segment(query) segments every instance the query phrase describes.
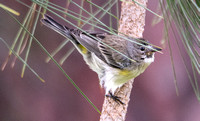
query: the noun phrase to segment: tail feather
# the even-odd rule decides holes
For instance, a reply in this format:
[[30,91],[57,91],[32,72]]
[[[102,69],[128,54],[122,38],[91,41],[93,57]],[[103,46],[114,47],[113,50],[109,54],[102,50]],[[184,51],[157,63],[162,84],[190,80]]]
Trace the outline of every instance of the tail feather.
[[[88,52],[86,48],[80,44],[78,40],[75,38],[79,36],[80,32],[79,30],[70,29],[67,27],[62,25],[57,22],[52,18],[49,16],[45,14],[43,19],[41,19],[41,22],[46,26],[59,33],[65,37],[69,38],[74,45],[78,50],[80,53],[85,54]],[[76,35],[73,34],[78,34]],[[76,37],[74,37],[75,35]]]
[[72,40],[73,41],[75,41],[73,37],[71,35],[70,29],[65,26],[62,25],[57,22],[52,18],[49,16],[45,14],[43,19],[41,19],[41,22],[45,25],[53,30],[57,31],[59,33],[65,37],[66,37]]
[[[71,29],[67,27],[62,25],[57,22],[52,18],[49,16],[45,14],[43,19],[41,19],[41,22],[46,26],[59,33],[65,37],[69,38],[74,45],[80,53],[85,55],[89,55],[90,52],[94,53],[94,54],[102,60],[105,61],[105,60],[102,55],[98,47],[98,41],[95,39],[91,37],[92,36],[96,37],[100,39],[105,38],[103,35],[106,35],[101,33],[91,32],[85,33],[78,29]],[[89,37],[88,35],[89,33],[90,35]]]

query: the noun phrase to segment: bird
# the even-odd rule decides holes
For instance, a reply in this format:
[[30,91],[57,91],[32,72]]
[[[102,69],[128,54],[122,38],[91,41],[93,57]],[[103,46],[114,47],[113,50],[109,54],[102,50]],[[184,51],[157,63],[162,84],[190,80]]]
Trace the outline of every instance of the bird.
[[41,20],[42,24],[57,32],[70,40],[83,57],[83,58],[86,63],[92,70],[98,74],[99,81],[101,86],[105,89],[105,97],[109,97],[122,104],[124,103],[119,99],[121,97],[115,96],[116,90],[122,86],[130,80],[135,78],[145,71],[145,70],[154,60],[154,56],[155,52],[163,50],[161,48],[154,46],[147,41],[143,38],[134,38],[126,36],[121,37],[115,34],[110,34],[103,32],[98,32],[89,30],[84,32],[78,29],[73,29],[66,26],[62,25],[55,20],[50,16],[45,13]]

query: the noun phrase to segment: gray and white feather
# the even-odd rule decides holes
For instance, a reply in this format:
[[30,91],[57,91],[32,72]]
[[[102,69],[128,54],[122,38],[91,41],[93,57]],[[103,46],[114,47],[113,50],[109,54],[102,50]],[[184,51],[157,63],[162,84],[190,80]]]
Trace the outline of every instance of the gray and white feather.
[[[69,38],[76,48],[82,54],[85,61],[93,71],[94,71],[98,74],[100,81],[100,85],[105,88],[106,94],[110,93],[114,94],[117,88],[121,87],[122,85],[131,79],[135,78],[139,75],[144,72],[147,67],[154,61],[154,52],[162,50],[160,48],[154,47],[147,43],[144,39],[140,38],[130,38],[131,40],[136,42],[141,43],[140,45],[127,40],[115,35],[111,35],[101,32],[95,32],[87,31],[86,33],[79,30],[71,29],[58,23],[54,19],[47,15],[46,14],[42,20],[41,20],[43,24],[64,36],[65,37]],[[113,49],[109,48],[112,47]],[[131,58],[132,60],[128,59]]]

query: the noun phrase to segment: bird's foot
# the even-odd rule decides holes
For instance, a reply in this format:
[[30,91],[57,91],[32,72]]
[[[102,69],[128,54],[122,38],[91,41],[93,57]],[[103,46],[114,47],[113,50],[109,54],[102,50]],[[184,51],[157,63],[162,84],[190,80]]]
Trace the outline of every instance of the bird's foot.
[[113,95],[109,90],[109,94],[106,95],[106,97],[110,97],[111,98],[116,102],[119,104],[120,102],[120,104],[124,104],[120,99],[120,97]]

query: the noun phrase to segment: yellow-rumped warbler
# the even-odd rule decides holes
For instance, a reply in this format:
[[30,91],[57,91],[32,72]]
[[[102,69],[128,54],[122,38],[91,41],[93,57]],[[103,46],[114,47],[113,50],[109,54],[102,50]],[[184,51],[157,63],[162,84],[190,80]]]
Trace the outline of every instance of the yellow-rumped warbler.
[[83,56],[84,59],[91,69],[97,73],[100,80],[100,85],[105,88],[106,94],[113,99],[122,103],[114,94],[117,88],[119,88],[129,80],[134,78],[143,73],[146,68],[154,61],[154,52],[162,50],[160,48],[154,47],[147,43],[144,39],[140,38],[128,38],[142,44],[137,44],[122,38],[116,35],[110,35],[106,33],[100,32],[82,32],[81,30],[71,29],[58,23],[54,19],[47,15],[44,15],[44,18],[41,20],[43,24],[71,40],[72,43]]

